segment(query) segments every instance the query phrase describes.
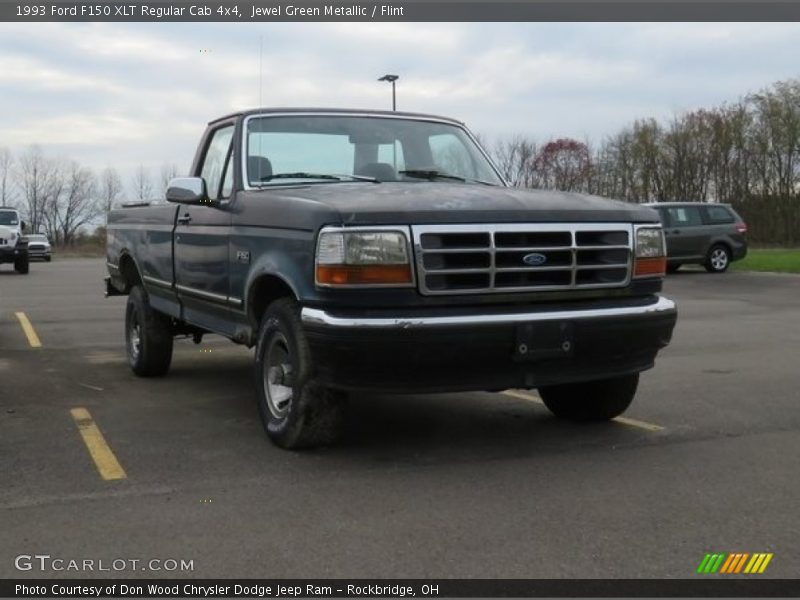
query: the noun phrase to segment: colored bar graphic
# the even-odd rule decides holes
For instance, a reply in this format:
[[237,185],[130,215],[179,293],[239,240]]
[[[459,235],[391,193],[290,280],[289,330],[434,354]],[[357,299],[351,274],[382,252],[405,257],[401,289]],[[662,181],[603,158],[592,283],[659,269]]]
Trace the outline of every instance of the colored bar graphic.
[[699,574],[759,574],[763,573],[774,555],[770,553],[706,553],[696,571]]
[[726,573],[734,560],[735,556],[734,554],[729,554],[727,559],[724,563],[720,571],[722,573]]
[[698,567],[696,572],[699,573],[704,573],[707,565],[709,563],[711,556],[711,554],[707,553],[703,559]]
[[764,572],[764,571],[771,560],[774,554],[770,553],[766,555],[766,556],[758,571],[759,574]]
[[738,563],[734,572],[738,574],[742,569],[744,567],[745,561],[750,557],[749,553],[744,553]]
[[719,568],[721,565],[725,557],[725,553],[721,553],[721,555],[720,553],[712,566],[711,565],[710,573],[716,573]]
[[754,553],[752,557],[749,562],[745,568],[744,573],[748,574],[755,571],[758,567],[763,559],[764,554],[758,553]]
[[741,553],[733,553],[729,555],[731,560],[728,563],[727,561],[724,569],[719,572],[721,573],[728,573],[733,572],[741,556]]

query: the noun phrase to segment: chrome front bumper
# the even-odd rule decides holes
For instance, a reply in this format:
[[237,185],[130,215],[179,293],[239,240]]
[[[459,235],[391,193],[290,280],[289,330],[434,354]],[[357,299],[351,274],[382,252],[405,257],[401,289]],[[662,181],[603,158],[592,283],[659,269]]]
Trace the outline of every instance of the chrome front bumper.
[[430,328],[496,325],[511,325],[524,323],[548,321],[573,321],[614,317],[634,317],[638,316],[677,313],[675,302],[659,295],[654,303],[645,305],[586,309],[579,310],[535,311],[489,314],[477,314],[446,316],[423,316],[388,318],[338,316],[324,310],[312,308],[303,308],[301,312],[301,320],[306,325],[314,327],[374,330],[378,329],[401,330],[422,330]]

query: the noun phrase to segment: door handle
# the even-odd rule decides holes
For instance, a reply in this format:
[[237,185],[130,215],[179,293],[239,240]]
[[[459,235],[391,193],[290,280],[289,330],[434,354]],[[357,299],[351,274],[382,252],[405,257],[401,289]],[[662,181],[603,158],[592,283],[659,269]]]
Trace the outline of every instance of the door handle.
[[680,234],[680,230],[676,229],[671,232],[674,234]]
[[188,214],[184,214],[186,215],[180,216],[178,217],[177,222],[180,224],[188,224],[192,219],[190,215]]

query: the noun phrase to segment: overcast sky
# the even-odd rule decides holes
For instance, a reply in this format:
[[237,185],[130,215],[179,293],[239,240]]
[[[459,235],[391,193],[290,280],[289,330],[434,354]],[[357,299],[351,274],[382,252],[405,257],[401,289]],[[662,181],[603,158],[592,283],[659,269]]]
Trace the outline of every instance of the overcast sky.
[[127,182],[135,166],[143,162],[155,175],[163,162],[173,162],[187,170],[206,121],[232,111],[259,105],[259,40],[263,36],[263,105],[390,108],[390,86],[375,79],[385,73],[398,73],[398,109],[436,113],[461,118],[474,130],[491,138],[518,132],[542,138],[569,136],[597,141],[639,117],[667,118],[676,112],[731,101],[780,79],[800,76],[798,57],[799,24],[482,24],[290,24],[68,24],[0,24],[0,144],[19,152],[32,143],[41,144],[50,154],[71,157],[94,168],[117,166]]

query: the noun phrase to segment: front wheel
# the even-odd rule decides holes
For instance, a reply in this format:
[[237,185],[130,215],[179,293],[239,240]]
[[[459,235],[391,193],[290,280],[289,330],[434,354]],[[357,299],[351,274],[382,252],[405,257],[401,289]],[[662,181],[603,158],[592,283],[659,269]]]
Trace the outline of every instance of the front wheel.
[[170,318],[152,309],[147,298],[147,294],[142,287],[137,285],[132,288],[129,294],[126,310],[126,324],[125,328],[127,356],[131,368],[136,375],[143,377],[161,376],[167,373],[171,363],[173,348],[173,330]]
[[730,264],[730,260],[731,256],[728,248],[722,245],[715,245],[709,250],[706,261],[704,266],[708,272],[717,273],[721,273],[726,271]]
[[612,419],[620,415],[629,407],[635,395],[639,378],[639,373],[615,378],[542,387],[538,389],[538,393],[549,410],[557,417],[575,421],[604,421]]
[[267,435],[277,446],[287,449],[305,448],[332,444],[340,438],[344,428],[344,413],[346,397],[344,393],[322,387],[312,381],[312,365],[311,354],[301,325],[299,305],[291,298],[275,300],[265,311],[259,333],[255,359],[255,380],[259,413]]
[[14,263],[14,268],[17,273],[22,274],[29,274],[29,256],[26,252],[15,258]]

